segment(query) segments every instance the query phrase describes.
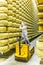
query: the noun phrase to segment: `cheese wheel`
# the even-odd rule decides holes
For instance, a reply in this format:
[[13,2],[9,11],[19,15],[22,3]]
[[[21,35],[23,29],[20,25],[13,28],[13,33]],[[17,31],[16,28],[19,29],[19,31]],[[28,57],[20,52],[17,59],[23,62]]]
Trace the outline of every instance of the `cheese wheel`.
[[0,27],[0,32],[6,32],[7,30],[6,29],[8,28],[4,27]]
[[8,10],[8,15],[13,16],[14,14],[12,10]]
[[12,22],[8,21],[8,26],[11,27],[12,27]]
[[13,23],[12,22],[12,27],[19,27],[20,25],[21,24]]
[[20,36],[20,33],[13,33],[14,37],[16,36]]
[[0,7],[0,13],[4,13],[2,12],[7,13],[8,12],[8,8],[6,7]]
[[14,37],[13,33],[7,33],[9,34],[9,38],[12,37]]
[[3,13],[0,13],[0,20],[3,19],[7,19],[8,15],[7,17],[7,14]]
[[38,5],[38,9],[39,11],[43,11],[43,5]]
[[9,43],[13,43],[14,41],[14,39],[13,38],[9,38]]
[[7,52],[10,50],[8,46],[2,46],[4,47],[0,47],[0,52],[6,53]]
[[12,0],[8,0],[6,1],[10,4],[12,4]]
[[43,19],[39,19],[39,22],[43,22]]
[[16,3],[14,2],[12,3],[13,7],[16,7]]
[[20,20],[15,17],[14,16],[12,21],[14,24],[14,22],[18,24],[21,24],[22,20]]
[[13,43],[17,41],[17,38],[9,38],[9,43]]
[[8,21],[12,21],[13,20],[13,16],[8,16]]
[[13,12],[17,13],[16,12],[16,7],[14,7],[12,8]]
[[[16,17],[13,17],[12,22],[16,22]],[[19,23],[19,22],[18,21],[18,23]]]
[[17,38],[13,38],[15,43],[17,41],[19,40]]
[[13,8],[14,7],[10,4],[8,4],[8,10],[12,10]]
[[37,47],[38,48],[40,49],[43,48],[43,42],[39,41],[38,40],[36,45]]
[[0,7],[5,6],[5,8],[8,4],[7,3],[7,1],[2,0],[4,1],[1,0],[0,3]]
[[38,4],[43,4],[43,0],[37,0],[38,2]]
[[43,18],[43,12],[39,13],[38,12],[38,16],[39,18]]
[[8,33],[0,33],[0,39],[8,38]]
[[19,44],[19,42],[14,42],[16,43],[10,44],[9,48],[10,46],[10,49],[15,48],[16,44]]
[[39,31],[43,31],[43,25],[41,26],[39,26]]
[[8,32],[14,32],[14,31],[12,27],[8,27]]
[[8,32],[19,32],[22,31],[18,29],[20,28],[16,28],[8,27]]
[[43,58],[43,50],[36,49],[37,51],[37,55],[41,58]]
[[6,40],[0,40],[0,46],[3,46],[8,44],[8,42],[9,44],[8,39],[4,39]]
[[0,26],[8,26],[8,21],[6,20],[0,20]]

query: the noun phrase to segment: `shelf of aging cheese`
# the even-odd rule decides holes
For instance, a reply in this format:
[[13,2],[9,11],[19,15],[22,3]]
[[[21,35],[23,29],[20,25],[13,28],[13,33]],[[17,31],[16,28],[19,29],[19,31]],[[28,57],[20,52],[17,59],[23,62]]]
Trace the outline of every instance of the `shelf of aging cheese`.
[[37,0],[38,4],[43,4],[43,0]]
[[24,0],[21,1],[22,0],[18,1],[19,0],[13,0],[14,3],[15,1],[18,5],[20,1],[21,4],[21,2],[26,2],[27,3],[28,2],[29,4],[30,0],[25,1],[27,0],[22,1]]
[[[1,26],[0,27],[0,31],[1,33],[8,32],[13,32],[11,33],[17,32],[21,32],[20,28],[13,27],[9,27],[3,26],[5,27]],[[34,28],[29,28],[28,26],[27,30],[29,31],[33,31],[38,29],[33,27]]]
[[[16,24],[16,20],[14,23],[11,21],[4,20],[0,20],[0,26],[3,26],[1,27],[5,26],[12,27],[19,28],[21,24],[17,23]],[[27,25],[28,28],[33,28],[35,24],[35,22],[33,26],[33,23],[29,22],[27,23],[28,27]],[[18,22],[19,22],[19,21],[18,20]]]
[[18,37],[11,37],[13,38],[8,38],[0,39],[0,47],[7,45],[8,43],[11,44],[12,44],[18,41]]
[[[25,6],[22,7],[22,6],[18,8],[22,8],[21,12],[23,9],[26,10]],[[15,8],[17,8],[15,7]],[[15,11],[16,11],[17,9]],[[30,9],[31,9],[31,8]],[[19,9],[18,9],[19,10]],[[31,11],[30,12],[31,12]]]
[[[32,24],[34,24],[35,22],[34,23],[30,20],[30,22],[29,22],[29,20],[26,19],[24,17],[21,16],[21,20],[20,17],[17,19],[16,18],[11,16],[11,17],[9,16],[10,18],[12,17],[13,19],[12,21],[13,23],[17,23],[18,22],[19,23],[20,22],[21,23],[22,21],[26,21],[27,23],[30,23],[28,25],[33,26]],[[8,19],[10,21],[11,19]],[[38,23],[36,22],[36,23]],[[21,21],[21,22],[20,22]]]
[[[24,10],[25,14],[27,13]],[[19,10],[15,10],[19,12]],[[21,11],[23,10],[23,9]],[[21,14],[21,12],[20,13]],[[23,13],[23,12],[22,13]],[[23,15],[23,14],[22,14]]]
[[[26,10],[27,8],[25,8],[25,6],[22,5],[22,6],[20,6],[18,7],[18,5],[12,7],[16,9],[14,9],[16,11],[16,10],[19,10],[19,8],[22,8],[23,9]],[[29,8],[31,10],[31,8]],[[17,7],[18,7],[18,8]],[[18,13],[19,13],[19,12]]]
[[[23,17],[21,18],[26,17],[24,18],[29,18],[33,20],[33,18],[29,15],[31,14],[27,15],[29,14],[26,14],[26,11],[25,13],[23,12],[19,12],[19,14],[15,13],[14,12],[14,17],[16,15],[17,16],[18,14],[18,17],[21,16]],[[15,10],[18,11],[20,10]]]
[[[16,16],[16,18],[20,18],[21,19],[22,18],[23,19],[25,17],[25,18],[29,18],[23,14],[23,13],[21,17],[20,14],[16,14],[16,13],[14,13],[14,16]],[[11,17],[12,19],[13,17]],[[31,19],[30,17],[29,19]],[[21,12],[20,12],[21,13]],[[24,16],[24,17],[23,17]],[[32,20],[33,20],[33,19]]]
[[[12,1],[18,5],[19,5],[23,6],[21,5],[25,6],[23,5],[28,3],[29,5],[32,4],[30,0],[29,1],[25,1],[21,0],[23,1],[19,1],[15,0],[17,1]],[[14,4],[14,6],[15,6],[15,5]]]
[[39,35],[38,31],[37,33],[30,35],[28,35],[28,38],[31,39]]
[[19,4],[20,1],[20,3],[23,2],[28,2],[25,0],[26,1],[21,0],[23,1],[19,0],[21,1],[15,0],[11,0],[11,1],[9,0],[6,1],[10,4],[12,4],[12,1],[14,2]]
[[[8,43],[11,44],[12,44],[18,41],[18,37],[14,37],[10,38],[5,38],[7,39],[3,38],[5,39],[0,39],[0,47],[3,46],[7,45]],[[22,41],[22,40],[21,39],[21,41]]]
[[[19,29],[17,30],[17,28],[14,28],[14,29],[12,27],[8,27],[7,32],[6,29],[3,29],[2,28],[0,30],[1,33],[9,32],[9,35],[10,33],[13,33],[13,35],[15,35],[16,36],[17,35],[18,36],[19,33],[20,33],[20,30]],[[32,29],[30,30],[29,28],[28,31],[32,32],[35,31],[36,32],[36,30]],[[29,34],[29,35],[33,35],[33,34]],[[16,34],[14,34],[14,31]],[[18,35],[17,32],[18,32]],[[14,30],[14,29],[16,29]],[[5,27],[4,27],[5,28]],[[12,29],[11,29],[12,28]],[[9,30],[8,29],[9,29]],[[13,29],[13,30],[12,30]],[[19,31],[18,30],[19,30]]]

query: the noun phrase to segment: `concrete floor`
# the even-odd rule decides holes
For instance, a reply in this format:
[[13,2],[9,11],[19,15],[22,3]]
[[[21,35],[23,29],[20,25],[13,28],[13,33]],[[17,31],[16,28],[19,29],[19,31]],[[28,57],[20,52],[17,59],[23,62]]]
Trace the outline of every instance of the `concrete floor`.
[[38,38],[34,40],[30,43],[34,46],[35,46],[35,52],[31,59],[26,63],[22,62],[15,61],[14,56],[14,54],[12,55],[6,60],[2,62],[3,61],[0,61],[0,65],[40,65],[40,59],[37,55],[36,50],[36,42]]

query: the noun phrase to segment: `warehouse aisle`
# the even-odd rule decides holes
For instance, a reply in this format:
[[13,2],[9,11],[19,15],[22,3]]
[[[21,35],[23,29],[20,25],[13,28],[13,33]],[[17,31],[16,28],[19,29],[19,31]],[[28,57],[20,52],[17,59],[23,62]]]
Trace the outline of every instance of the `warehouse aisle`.
[[[8,59],[4,62],[0,63],[0,65],[15,65],[13,64],[18,65],[32,65],[30,64],[35,65],[39,65],[40,57],[39,59],[36,52],[36,48],[35,47],[35,52],[31,59],[30,58],[29,62],[25,63],[16,61],[14,59],[14,55],[13,55]],[[34,40],[30,43],[36,47],[36,42],[38,38]]]

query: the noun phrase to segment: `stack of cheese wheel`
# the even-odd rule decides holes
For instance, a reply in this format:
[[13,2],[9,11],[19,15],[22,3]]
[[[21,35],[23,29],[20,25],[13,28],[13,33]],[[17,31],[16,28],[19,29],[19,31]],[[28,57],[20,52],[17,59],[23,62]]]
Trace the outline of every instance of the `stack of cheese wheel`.
[[37,0],[38,4],[37,8],[38,6],[38,13],[39,23],[38,21],[39,28],[39,32],[43,32],[43,0]]
[[[7,50],[8,51],[9,50],[8,45],[8,38],[7,27],[8,23],[7,18],[8,20],[8,14],[7,16],[8,10],[7,5],[8,5],[6,0],[0,0],[0,52],[5,52]],[[6,45],[7,45],[7,46],[6,47]]]
[[[14,21],[14,16],[16,13],[14,15],[13,8],[13,4],[12,6],[13,0],[7,0],[8,6],[8,31],[7,31],[9,35],[8,42],[9,40],[9,48],[11,49],[15,47],[14,44],[18,42],[18,36],[20,35],[19,31],[20,33],[19,27],[20,25],[15,22],[17,21]],[[11,46],[10,47],[10,45],[11,45]]]
[[38,39],[37,44],[37,53],[40,58],[43,58],[43,36],[42,36]]
[[[28,1],[30,0],[1,0],[0,3],[0,53],[1,51],[6,52],[11,49],[15,47],[15,43],[18,43],[18,36],[21,36],[21,32],[22,33],[20,29],[20,26],[22,21],[27,23],[28,37],[30,39],[31,39],[37,36],[38,35],[37,28],[37,18],[38,20],[36,13],[37,15],[37,10],[34,6],[32,0]],[[34,4],[35,4],[35,3],[34,2]],[[32,11],[32,12],[31,13],[31,11]],[[36,12],[35,13],[35,11],[36,11]],[[33,33],[33,31],[34,31],[34,32]],[[3,41],[2,42],[2,40],[3,40]]]
[[[38,4],[37,8],[38,6],[38,18],[39,18],[38,22],[38,26],[39,32],[43,33],[43,0],[37,0]],[[37,44],[37,52],[39,57],[42,58],[43,58],[43,35],[38,39]]]

